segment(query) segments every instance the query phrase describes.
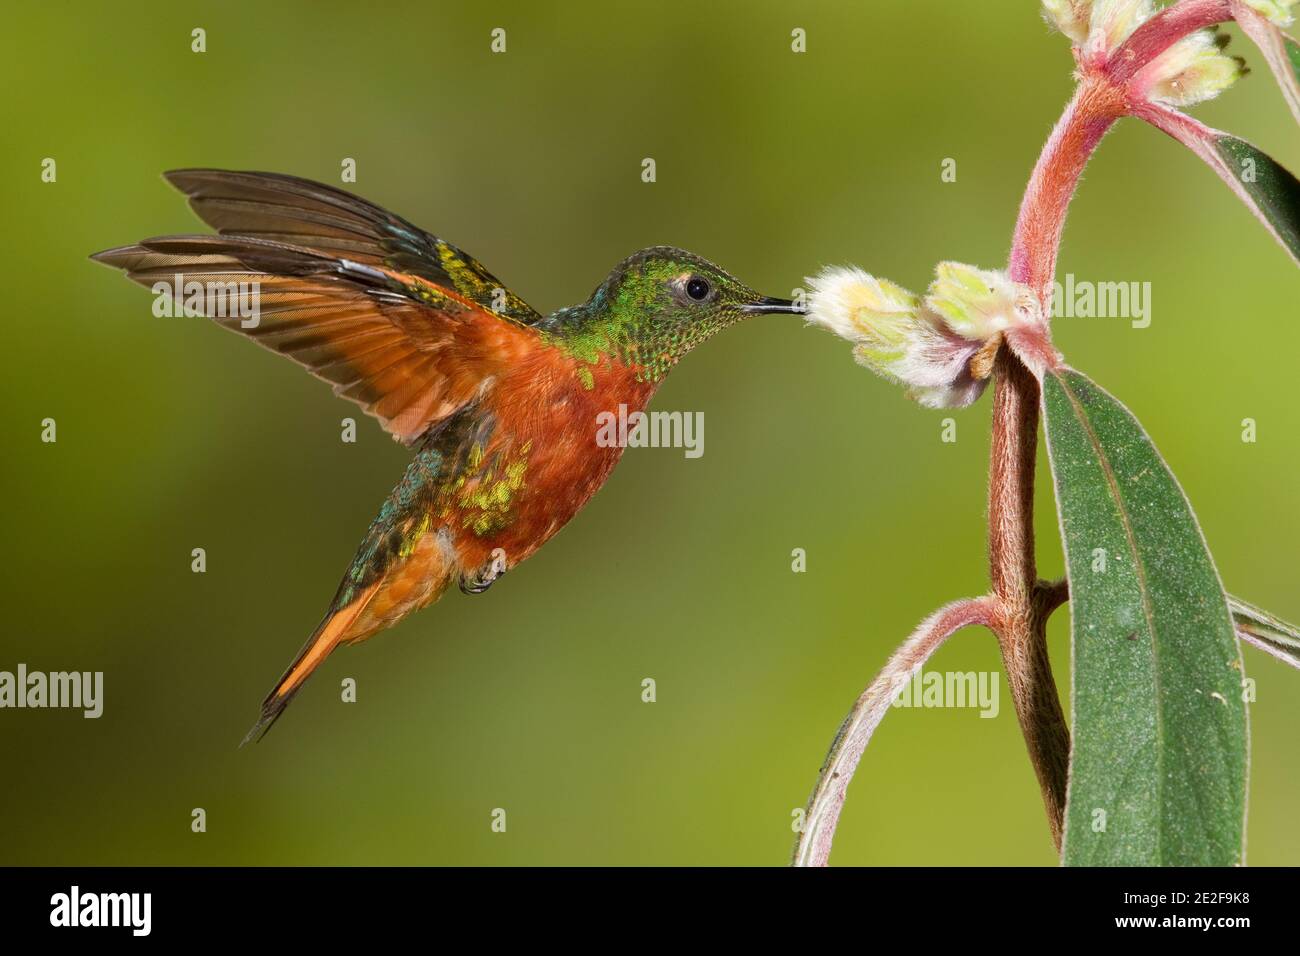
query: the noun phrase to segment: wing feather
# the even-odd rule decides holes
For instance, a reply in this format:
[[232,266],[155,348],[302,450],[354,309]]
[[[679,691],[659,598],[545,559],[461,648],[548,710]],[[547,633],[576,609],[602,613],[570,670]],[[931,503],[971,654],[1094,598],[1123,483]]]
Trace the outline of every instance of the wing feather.
[[536,343],[536,332],[527,325],[483,308],[476,302],[421,277],[337,258],[326,249],[296,245],[277,239],[202,235],[162,237],[96,254],[92,258],[120,269],[140,285],[185,289],[185,283],[247,283],[257,310],[256,324],[238,314],[217,314],[213,301],[204,299],[205,313],[217,323],[295,361],[316,376],[333,384],[334,393],[357,403],[400,441],[411,445],[433,425],[476,397],[499,374],[501,361]]
[[222,235],[257,238],[318,250],[329,255],[416,276],[446,289],[508,319],[532,325],[542,317],[510,291],[471,255],[376,205],[335,187],[283,174],[183,168],[165,173],[166,178],[187,196],[193,212]]

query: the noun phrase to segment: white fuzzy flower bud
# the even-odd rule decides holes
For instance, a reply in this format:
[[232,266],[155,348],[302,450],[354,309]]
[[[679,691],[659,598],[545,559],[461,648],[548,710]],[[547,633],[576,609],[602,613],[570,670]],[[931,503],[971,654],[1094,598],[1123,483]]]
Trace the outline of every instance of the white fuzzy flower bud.
[[828,269],[811,281],[808,319],[854,343],[856,360],[885,378],[907,387],[912,397],[931,407],[958,407],[970,404],[983,392],[1004,331],[1044,322],[1031,290],[1010,281],[1004,274],[952,263],[942,263],[925,301],[900,287],[853,267]]

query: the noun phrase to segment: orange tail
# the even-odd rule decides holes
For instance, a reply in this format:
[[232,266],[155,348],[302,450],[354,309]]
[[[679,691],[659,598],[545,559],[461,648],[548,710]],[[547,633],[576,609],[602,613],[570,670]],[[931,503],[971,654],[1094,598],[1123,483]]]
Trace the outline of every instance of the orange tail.
[[263,703],[260,717],[241,743],[241,747],[250,742],[260,740],[275,722],[310,675],[338,645],[357,639],[356,635],[349,634],[349,630],[379,587],[380,582],[376,582],[349,605],[327,615],[306,643]]

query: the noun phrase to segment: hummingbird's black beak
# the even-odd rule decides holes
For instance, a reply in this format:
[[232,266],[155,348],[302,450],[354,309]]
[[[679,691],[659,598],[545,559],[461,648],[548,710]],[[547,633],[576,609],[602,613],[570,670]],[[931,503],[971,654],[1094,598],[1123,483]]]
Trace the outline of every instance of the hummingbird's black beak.
[[766,297],[754,303],[741,306],[741,311],[750,314],[804,314],[805,310],[790,300],[772,297]]

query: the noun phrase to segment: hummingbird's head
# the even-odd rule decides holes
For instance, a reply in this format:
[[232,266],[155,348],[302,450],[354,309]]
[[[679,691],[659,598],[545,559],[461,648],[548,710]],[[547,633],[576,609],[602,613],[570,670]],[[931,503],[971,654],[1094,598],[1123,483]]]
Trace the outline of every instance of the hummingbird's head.
[[665,246],[643,249],[621,262],[582,307],[564,311],[581,313],[579,334],[600,340],[599,351],[611,352],[645,370],[647,376],[657,381],[688,352],[720,330],[748,316],[757,314],[801,312],[790,300],[762,296],[713,263],[680,249]]

